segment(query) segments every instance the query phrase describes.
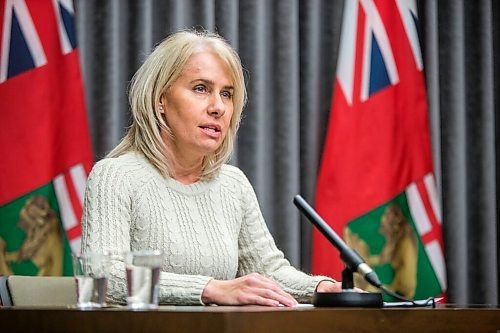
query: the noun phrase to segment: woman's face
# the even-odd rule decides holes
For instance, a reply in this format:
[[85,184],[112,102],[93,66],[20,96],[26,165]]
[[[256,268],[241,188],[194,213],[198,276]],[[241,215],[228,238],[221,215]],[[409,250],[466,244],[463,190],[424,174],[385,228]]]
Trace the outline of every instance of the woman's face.
[[233,83],[230,70],[216,54],[209,51],[201,51],[194,54],[189,58],[179,76],[167,90],[161,99],[164,114],[173,134],[173,140],[170,145],[179,156],[198,158],[205,156],[215,151],[221,144],[227,133],[233,113]]

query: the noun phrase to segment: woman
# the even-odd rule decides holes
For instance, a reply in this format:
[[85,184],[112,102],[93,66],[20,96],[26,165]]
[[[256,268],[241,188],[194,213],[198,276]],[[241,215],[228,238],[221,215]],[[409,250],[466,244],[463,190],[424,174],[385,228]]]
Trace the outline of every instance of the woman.
[[[158,45],[134,76],[131,83],[129,97],[134,122],[125,137],[109,156],[95,165],[88,179],[83,218],[82,251],[161,249],[166,253],[160,279],[160,303],[179,304],[215,304],[226,305],[255,304],[271,306],[293,306],[299,302],[310,302],[313,291],[337,291],[341,289],[340,283],[323,276],[312,277],[293,268],[276,247],[263,219],[253,188],[240,169],[223,163],[229,158],[246,99],[246,94],[242,67],[238,55],[221,37],[205,32],[179,32],[171,36]],[[123,270],[115,272],[109,283],[110,299],[122,303],[127,292]]]

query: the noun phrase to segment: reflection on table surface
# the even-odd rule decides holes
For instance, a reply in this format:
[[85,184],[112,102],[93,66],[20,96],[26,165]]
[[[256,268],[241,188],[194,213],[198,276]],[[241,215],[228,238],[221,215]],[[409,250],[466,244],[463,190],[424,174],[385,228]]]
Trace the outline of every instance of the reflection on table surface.
[[304,305],[292,308],[282,307],[242,306],[184,306],[162,305],[156,310],[138,311],[129,310],[126,305],[112,306],[101,309],[82,310],[75,307],[44,308],[24,307],[13,307],[0,309],[0,332],[71,332],[94,333],[103,331],[144,332],[236,332],[240,333],[273,332],[353,332],[357,333],[382,332],[386,333],[415,332],[465,332],[486,333],[497,332],[500,328],[500,310],[498,306],[446,304],[431,308],[315,308],[310,305]]

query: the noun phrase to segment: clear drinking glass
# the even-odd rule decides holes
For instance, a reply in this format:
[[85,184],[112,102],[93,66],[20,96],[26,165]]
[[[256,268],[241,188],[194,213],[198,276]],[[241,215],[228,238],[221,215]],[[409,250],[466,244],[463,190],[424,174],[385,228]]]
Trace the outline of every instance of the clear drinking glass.
[[127,300],[128,309],[139,310],[158,309],[159,285],[159,280],[160,272],[163,260],[163,255],[162,251],[156,250],[141,250],[139,251],[133,251],[125,253],[125,262],[127,282],[127,289],[128,293]]
[[111,262],[111,257],[109,254],[93,253],[78,254],[80,255],[73,254],[73,261],[74,275],[76,283],[77,299],[77,306],[80,308],[98,308],[106,306],[107,284],[108,286],[109,269]]

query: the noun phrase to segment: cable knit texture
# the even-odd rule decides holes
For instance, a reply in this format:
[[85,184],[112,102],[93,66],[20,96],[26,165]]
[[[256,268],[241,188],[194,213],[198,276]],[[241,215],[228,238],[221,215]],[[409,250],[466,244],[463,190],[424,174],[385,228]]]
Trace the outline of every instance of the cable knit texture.
[[[185,185],[173,179],[164,177],[139,153],[131,152],[116,158],[108,158],[97,162],[88,178],[82,222],[82,252],[101,252],[107,250],[121,251],[145,249],[161,249],[165,253],[160,280],[160,303],[184,305],[191,304],[202,304],[201,295],[206,284],[212,279],[228,280],[254,272],[260,273],[274,280],[287,292],[291,294],[300,302],[309,302],[318,283],[328,278],[321,276],[310,276],[293,268],[277,248],[262,216],[254,190],[242,170],[230,165],[223,165],[217,176],[212,180]],[[112,273],[108,286],[109,302],[124,303],[126,299],[126,283],[123,261],[115,261],[112,266]]]

